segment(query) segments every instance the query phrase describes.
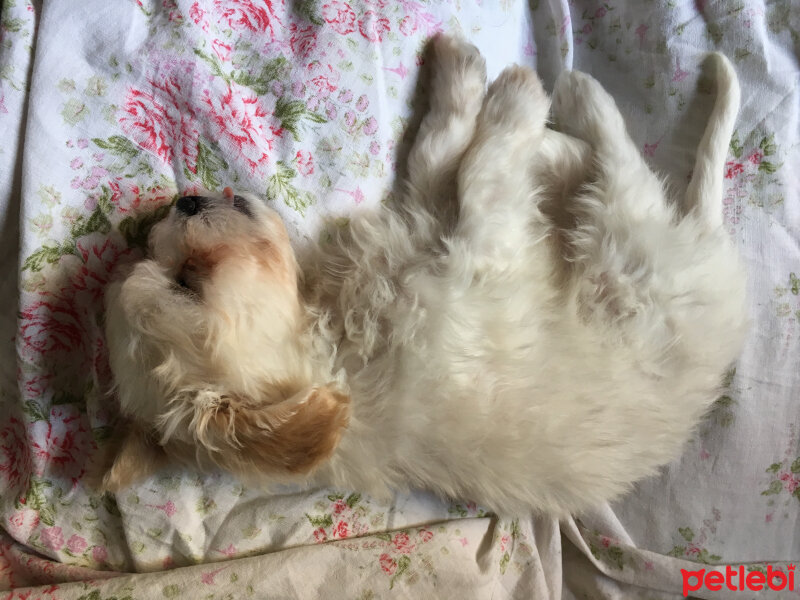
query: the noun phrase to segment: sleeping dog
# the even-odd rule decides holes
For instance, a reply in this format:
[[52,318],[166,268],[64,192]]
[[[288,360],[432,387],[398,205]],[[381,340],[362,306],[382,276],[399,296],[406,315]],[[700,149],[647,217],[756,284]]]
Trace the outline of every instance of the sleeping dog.
[[[571,71],[560,75],[551,101],[533,70],[517,66],[506,69],[486,90],[485,62],[473,45],[443,36],[434,40],[434,70],[429,108],[410,154],[403,200],[352,221],[337,239],[298,261],[280,217],[255,197],[233,194],[183,197],[150,234],[149,255],[107,290],[107,338],[121,410],[133,424],[103,485],[118,491],[168,460],[224,468],[252,481],[293,481],[360,490],[380,496],[397,489],[426,488],[446,497],[470,499],[501,513],[571,514],[612,498],[678,455],[695,426],[717,396],[722,373],[740,352],[745,326],[744,277],[737,254],[721,223],[722,173],[739,103],[738,83],[730,63],[721,55],[713,55],[717,96],[683,203],[668,202],[662,185],[633,144],[614,101],[591,76]],[[551,110],[556,129],[545,127]]]

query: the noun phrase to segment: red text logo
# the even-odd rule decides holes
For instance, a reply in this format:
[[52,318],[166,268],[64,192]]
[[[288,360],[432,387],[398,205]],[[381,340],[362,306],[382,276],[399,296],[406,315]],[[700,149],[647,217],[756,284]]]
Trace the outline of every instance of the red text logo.
[[722,571],[701,569],[694,571],[681,569],[683,581],[683,594],[685,598],[689,593],[704,588],[710,591],[718,591],[724,588],[733,591],[757,591],[768,589],[777,591],[784,590],[794,591],[794,577],[795,565],[790,564],[787,569],[788,573],[768,565],[765,571],[753,570],[745,573],[745,566],[740,566],[736,569],[730,565],[726,566],[724,574]]

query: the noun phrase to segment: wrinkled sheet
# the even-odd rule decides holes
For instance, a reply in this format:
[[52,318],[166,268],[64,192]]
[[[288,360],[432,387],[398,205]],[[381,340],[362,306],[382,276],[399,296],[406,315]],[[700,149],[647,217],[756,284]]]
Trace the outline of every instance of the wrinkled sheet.
[[[800,342],[800,125],[800,13],[790,0],[732,2],[503,0],[496,2],[205,0],[58,1],[3,0],[0,18],[0,300],[0,586],[10,598],[301,597],[681,598],[682,571],[746,565],[746,572],[784,569],[800,558]],[[390,198],[407,144],[424,42],[437,31],[461,32],[486,54],[490,78],[512,61],[535,66],[549,90],[561,69],[576,68],[594,74],[616,99],[642,152],[678,194],[684,190],[711,101],[700,66],[704,53],[717,48],[732,58],[741,79],[743,104],[725,172],[724,221],[748,264],[752,329],[743,356],[728,375],[722,395],[679,461],[637,486],[624,500],[562,523],[544,517],[498,518],[472,503],[442,501],[420,491],[381,504],[353,490],[284,490],[270,495],[246,487],[227,475],[167,470],[117,497],[93,495],[85,481],[105,449],[113,445],[115,409],[101,324],[103,288],[116,264],[139,255],[147,228],[177,193],[228,186],[261,194],[284,218],[298,247],[323,238],[346,217]],[[691,594],[703,598],[740,597],[704,586]]]

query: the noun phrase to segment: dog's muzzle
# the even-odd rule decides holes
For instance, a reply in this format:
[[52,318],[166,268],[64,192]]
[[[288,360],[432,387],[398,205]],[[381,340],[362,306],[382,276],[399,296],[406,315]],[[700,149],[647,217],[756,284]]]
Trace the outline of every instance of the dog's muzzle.
[[197,214],[203,210],[209,203],[209,199],[201,196],[186,196],[179,198],[176,204],[176,210],[181,213],[187,216],[192,216]]
[[[212,199],[202,196],[184,196],[179,198],[176,204],[176,211],[188,217],[196,215],[204,211],[212,203]],[[234,209],[248,217],[252,218],[253,214],[250,206],[247,200],[241,196],[235,195],[232,199],[232,205]]]

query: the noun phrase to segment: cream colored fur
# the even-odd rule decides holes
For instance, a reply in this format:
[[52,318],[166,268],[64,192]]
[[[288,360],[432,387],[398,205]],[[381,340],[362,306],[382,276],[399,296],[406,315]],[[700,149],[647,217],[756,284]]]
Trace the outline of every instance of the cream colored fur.
[[[676,209],[632,142],[614,101],[591,76],[569,71],[558,79],[551,106],[557,130],[546,128],[551,102],[533,71],[520,67],[507,68],[486,92],[484,61],[472,45],[442,36],[434,42],[435,65],[430,105],[409,158],[407,192],[397,205],[354,220],[348,232],[298,265],[279,217],[255,198],[248,199],[250,217],[234,205],[229,190],[192,217],[175,210],[151,232],[151,255],[107,291],[107,332],[122,412],[152,434],[168,456],[205,465],[216,463],[249,478],[311,483],[378,494],[418,486],[452,498],[472,499],[496,511],[566,514],[609,500],[675,457],[717,395],[722,374],[741,349],[745,323],[744,278],[737,254],[721,226],[721,182],[724,158],[738,106],[738,82],[728,60],[715,54],[717,97],[683,210]],[[108,476],[106,486],[117,490],[141,473],[119,467]],[[132,448],[148,439],[137,429]]]

